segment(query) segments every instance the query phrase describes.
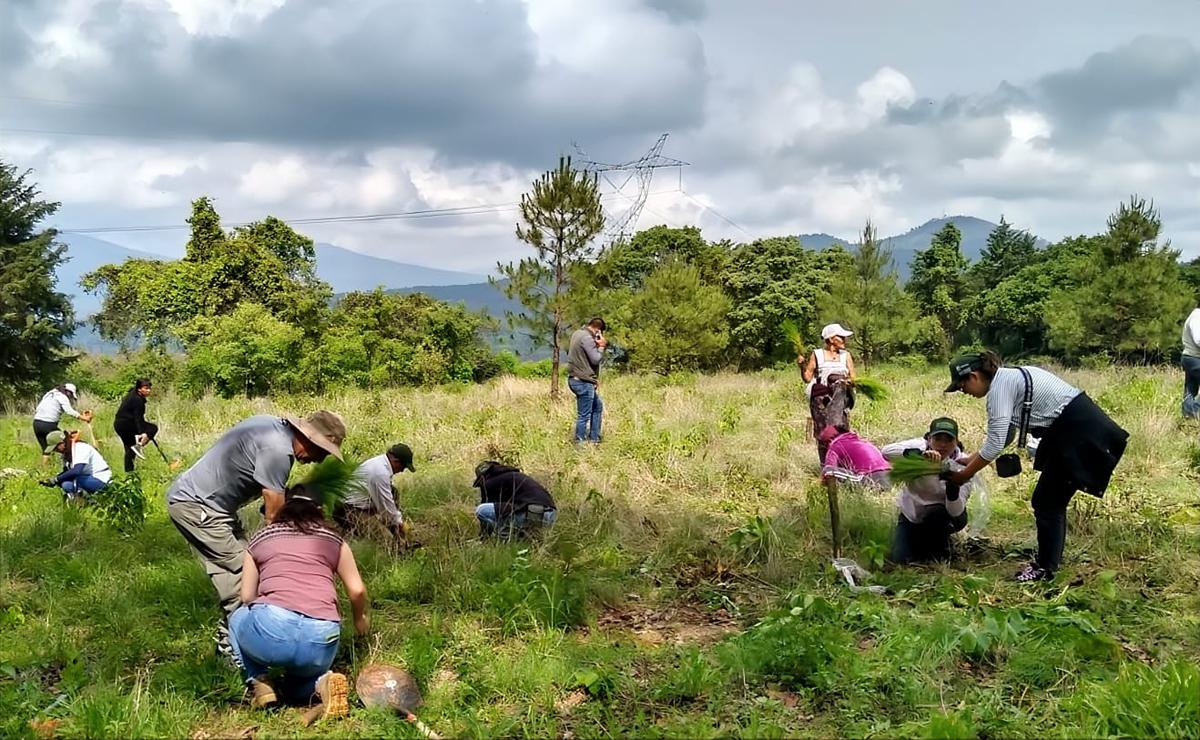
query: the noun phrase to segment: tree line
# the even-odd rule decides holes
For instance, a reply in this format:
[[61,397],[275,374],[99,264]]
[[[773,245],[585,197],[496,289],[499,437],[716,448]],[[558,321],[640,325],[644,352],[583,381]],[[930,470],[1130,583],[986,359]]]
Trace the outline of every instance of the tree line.
[[[655,226],[608,245],[595,244],[604,222],[596,179],[563,159],[523,196],[516,236],[534,250],[529,258],[498,266],[497,287],[524,307],[505,317],[509,332],[528,335],[551,357],[552,383],[558,379],[557,359],[566,334],[595,314],[607,319],[611,361],[630,370],[663,373],[725,369],[751,370],[788,363],[818,343],[819,326],[835,320],[855,330],[853,347],[863,361],[938,362],[965,345],[987,345],[1008,356],[1053,358],[1065,362],[1158,362],[1178,355],[1179,327],[1200,291],[1200,259],[1184,264],[1161,234],[1161,219],[1153,204],[1135,196],[1118,206],[1100,234],[1070,237],[1040,249],[1034,236],[1002,220],[974,265],[962,254],[960,230],[947,223],[913,259],[908,283],[899,280],[889,246],[867,222],[856,243],[809,250],[793,235],[738,242],[705,239],[699,228]],[[314,242],[275,217],[225,231],[210,199],[193,201],[186,255],[180,260],[131,260],[86,274],[82,285],[104,301],[93,321],[101,336],[125,348],[128,368],[153,369],[196,393],[211,389],[223,395],[322,391],[335,386],[380,387],[480,381],[515,368],[512,356],[493,352],[485,339],[498,325],[492,318],[423,295],[357,291],[335,299],[329,286],[316,275]],[[65,257],[51,230],[38,227],[59,205],[43,199],[27,173],[0,162],[0,353],[0,397],[17,397],[61,378],[74,357],[67,344],[75,325],[69,300],[55,286],[54,269]],[[89,373],[99,365],[92,359],[76,368]]]

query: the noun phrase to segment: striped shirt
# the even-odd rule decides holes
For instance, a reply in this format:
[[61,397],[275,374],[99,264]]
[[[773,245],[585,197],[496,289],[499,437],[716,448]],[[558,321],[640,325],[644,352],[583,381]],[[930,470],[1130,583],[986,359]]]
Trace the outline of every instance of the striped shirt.
[[[979,452],[980,456],[989,462],[995,460],[1018,432],[1025,391],[1024,375],[1016,368],[1002,367],[996,372],[986,397],[987,420],[987,437]],[[1081,391],[1048,371],[1032,366],[1027,366],[1032,386],[1032,403],[1029,422],[1029,429],[1046,429],[1061,414],[1063,410]]]

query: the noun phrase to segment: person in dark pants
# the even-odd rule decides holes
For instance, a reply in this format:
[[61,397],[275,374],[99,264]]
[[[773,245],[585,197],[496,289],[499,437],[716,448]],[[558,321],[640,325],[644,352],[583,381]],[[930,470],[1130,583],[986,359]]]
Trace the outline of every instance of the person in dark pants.
[[[987,399],[987,438],[981,449],[969,457],[962,470],[948,474],[947,481],[960,485],[998,458],[1019,428],[1024,415],[1029,434],[1040,440],[1033,466],[1041,474],[1034,489],[1031,501],[1037,529],[1038,550],[1036,558],[1015,576],[1021,582],[1053,578],[1060,565],[1066,537],[1066,509],[1073,495],[1080,490],[1098,497],[1102,496],[1125,450],[1129,434],[1118,425],[1083,392],[1044,369],[1030,366],[1021,368],[1002,367],[1000,357],[992,351],[957,356],[950,364],[951,382],[945,392],[962,391],[974,397]],[[1027,413],[1023,413],[1026,396],[1030,397]]]
[[146,399],[151,394],[152,384],[148,378],[139,378],[120,404],[114,420],[114,430],[121,439],[124,455],[124,469],[126,473],[134,472],[134,458],[144,458],[141,449],[157,436],[158,426],[145,420]]
[[493,461],[483,461],[475,469],[476,476],[473,486],[480,489],[481,502],[476,509],[476,515],[480,525],[481,536],[486,537],[494,535],[502,539],[525,536],[542,527],[550,527],[556,519],[556,507],[553,499],[543,485],[517,468]]
[[568,375],[568,386],[577,399],[577,414],[574,436],[575,443],[580,444],[586,442],[599,443],[601,439],[603,404],[598,392],[598,380],[600,365],[607,343],[602,333],[607,327],[602,317],[591,318],[588,324],[574,332],[570,338],[567,361]]
[[[933,474],[907,482],[899,491],[897,502],[900,512],[894,533],[891,560],[896,564],[949,559],[952,534],[962,530],[968,522],[966,507],[971,487],[971,482],[958,486],[946,482]],[[942,417],[933,420],[926,436],[885,445],[882,449],[883,455],[891,460],[900,457],[923,457],[943,464],[944,468],[955,469],[969,458],[958,439],[958,425],[954,419]]]
[[1190,313],[1183,326],[1181,339],[1182,343],[1181,365],[1184,372],[1184,395],[1181,407],[1182,415],[1191,418],[1200,418],[1200,358],[1200,308],[1196,308]]

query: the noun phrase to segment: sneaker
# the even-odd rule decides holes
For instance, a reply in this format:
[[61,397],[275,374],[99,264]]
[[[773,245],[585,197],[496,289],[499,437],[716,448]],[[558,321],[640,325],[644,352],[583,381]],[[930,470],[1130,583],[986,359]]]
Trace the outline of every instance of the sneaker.
[[349,694],[349,683],[347,677],[343,674],[330,671],[321,676],[316,683],[316,690],[323,708],[323,718],[346,716],[349,712],[348,698]]
[[146,459],[139,446],[138,445],[134,445],[129,448],[137,458],[144,460]]
[[275,691],[269,684],[260,679],[249,679],[248,684],[252,694],[251,703],[254,708],[264,709],[274,706],[278,701]]
[[1018,582],[1030,582],[1044,580],[1052,580],[1054,573],[1038,566],[1034,563],[1028,563],[1020,572],[1016,574],[1015,579]]

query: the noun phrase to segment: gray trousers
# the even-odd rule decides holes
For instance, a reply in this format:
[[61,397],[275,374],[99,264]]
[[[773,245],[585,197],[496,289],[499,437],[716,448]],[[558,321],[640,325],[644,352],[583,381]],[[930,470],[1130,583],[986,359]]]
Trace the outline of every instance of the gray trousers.
[[168,514],[172,522],[185,538],[204,567],[217,593],[220,604],[227,617],[240,606],[240,591],[243,562],[247,541],[239,516],[215,510],[194,502],[168,502]]

